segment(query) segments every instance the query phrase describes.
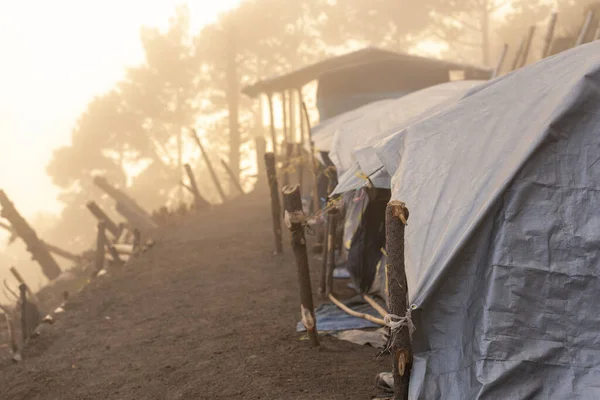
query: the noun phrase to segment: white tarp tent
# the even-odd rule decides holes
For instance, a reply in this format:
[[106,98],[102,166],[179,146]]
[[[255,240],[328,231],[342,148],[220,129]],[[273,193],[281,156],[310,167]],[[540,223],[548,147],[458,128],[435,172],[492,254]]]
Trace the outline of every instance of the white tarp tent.
[[467,92],[480,85],[485,81],[457,81],[437,85],[406,95],[397,99],[380,101],[338,116],[319,131],[321,141],[327,136],[331,142],[329,150],[329,157],[336,167],[340,182],[332,194],[339,194],[359,187],[364,184],[364,180],[357,176],[357,172],[369,176],[375,187],[389,188],[389,176],[382,166],[373,148],[376,143],[387,136],[400,130],[413,123],[433,114],[447,105],[459,101]]
[[411,215],[406,233],[406,266],[413,320],[417,329],[413,336],[414,363],[410,385],[410,399],[600,399],[600,41],[559,54],[483,85],[459,102],[389,138],[377,151],[392,176],[392,198],[406,203]]

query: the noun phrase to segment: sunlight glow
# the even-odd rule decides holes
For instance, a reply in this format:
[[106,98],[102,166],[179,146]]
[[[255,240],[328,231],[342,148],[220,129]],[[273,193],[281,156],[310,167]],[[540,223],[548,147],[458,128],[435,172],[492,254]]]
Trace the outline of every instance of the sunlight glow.
[[[55,198],[58,192],[46,175],[45,169],[54,148],[70,143],[72,129],[78,117],[93,97],[111,88],[123,75],[125,67],[141,63],[143,54],[139,38],[140,26],[147,25],[164,28],[180,0],[158,0],[149,2],[141,0],[91,2],[74,0],[59,0],[51,2],[40,0],[25,0],[3,4],[0,16],[0,48],[4,49],[0,68],[0,182],[0,187],[6,191],[24,215],[28,216],[39,210],[60,211],[60,205]],[[191,12],[191,28],[195,33],[205,24],[214,20],[219,13],[236,5],[240,0],[221,0],[217,2],[202,0],[190,0],[188,4]]]

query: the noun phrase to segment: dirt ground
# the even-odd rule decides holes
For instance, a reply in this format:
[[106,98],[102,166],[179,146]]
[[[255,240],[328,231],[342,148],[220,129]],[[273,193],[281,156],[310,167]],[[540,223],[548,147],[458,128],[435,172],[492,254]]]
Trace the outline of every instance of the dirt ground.
[[[285,254],[280,259],[273,255],[273,237],[266,193],[258,191],[157,234],[155,247],[131,263],[95,280],[80,293],[72,296],[65,312],[57,316],[57,321],[26,347],[21,364],[14,365],[6,361],[7,349],[0,349],[0,400],[169,399],[370,399],[376,374],[389,368],[389,357],[376,358],[377,350],[366,346],[362,347],[327,337],[322,338],[322,348],[314,349],[294,331],[299,313],[296,271],[287,233],[284,239]],[[315,289],[319,261],[311,258],[311,271]]]

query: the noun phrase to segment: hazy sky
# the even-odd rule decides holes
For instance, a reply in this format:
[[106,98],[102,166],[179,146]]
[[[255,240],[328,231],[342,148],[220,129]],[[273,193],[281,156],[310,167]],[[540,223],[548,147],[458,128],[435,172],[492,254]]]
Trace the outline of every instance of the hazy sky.
[[[58,192],[44,172],[51,155],[52,149],[69,143],[73,124],[91,99],[109,89],[123,76],[124,67],[141,63],[143,55],[139,38],[140,25],[165,26],[176,5],[186,2],[174,0],[106,0],[102,1],[78,0],[20,0],[0,3],[0,141],[0,189],[4,189],[24,215],[28,216],[38,211],[57,211],[61,208],[55,198]],[[239,0],[187,0],[192,16],[192,28],[196,30],[215,19],[218,13],[237,4]]]

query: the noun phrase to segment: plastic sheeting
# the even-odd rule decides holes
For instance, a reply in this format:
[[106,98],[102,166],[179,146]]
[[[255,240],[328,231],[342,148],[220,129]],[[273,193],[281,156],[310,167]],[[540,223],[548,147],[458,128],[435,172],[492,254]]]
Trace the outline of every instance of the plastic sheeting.
[[483,81],[457,81],[438,85],[415,92],[398,99],[371,104],[368,109],[362,110],[360,118],[354,115],[341,114],[337,123],[328,125],[328,129],[323,129],[322,135],[328,132],[334,137],[331,141],[330,157],[336,166],[340,183],[331,194],[339,194],[365,185],[365,179],[358,175],[358,171],[369,177],[373,186],[379,188],[390,188],[390,176],[378,156],[376,150],[377,144],[389,136],[400,131],[410,125],[430,116],[461,99],[467,93],[483,83]]
[[351,167],[355,161],[354,151],[384,137],[404,127],[411,121],[420,117],[424,112],[431,113],[433,107],[449,101],[456,101],[463,97],[468,90],[481,83],[481,81],[457,81],[444,83],[411,93],[397,99],[370,104],[368,109],[363,111],[358,118],[339,124],[334,124],[335,134],[329,156],[335,165],[340,175]]
[[469,96],[429,118],[408,127],[379,151],[390,164],[396,159],[392,183],[392,198],[405,202],[410,210],[405,249],[410,301],[418,308],[412,314],[417,329],[413,337],[414,362],[410,385],[410,399],[599,399],[600,391],[600,185],[600,41],[556,55],[479,87]]

